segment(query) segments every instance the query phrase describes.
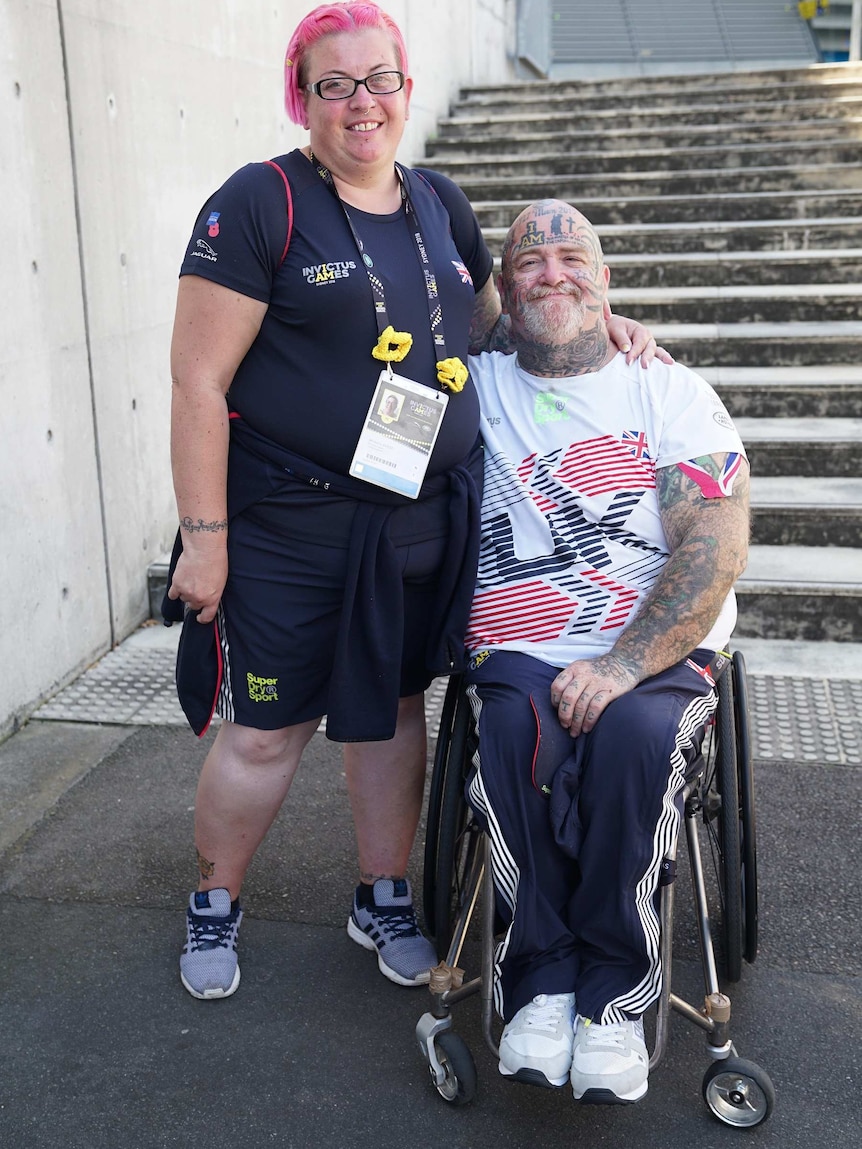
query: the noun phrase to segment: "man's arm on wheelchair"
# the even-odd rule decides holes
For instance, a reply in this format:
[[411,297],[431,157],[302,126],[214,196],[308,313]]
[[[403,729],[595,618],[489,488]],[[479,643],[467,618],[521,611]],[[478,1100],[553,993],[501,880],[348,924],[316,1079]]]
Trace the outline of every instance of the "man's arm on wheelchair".
[[[720,497],[706,497],[702,485],[679,465],[658,469],[656,476],[660,514],[671,555],[637,615],[607,654],[571,663],[553,680],[550,697],[562,724],[574,736],[592,729],[606,705],[641,682],[674,664],[695,649],[714,623],[727,595],[746,566],[749,534],[749,467],[744,459],[728,493]],[[691,461],[713,476],[721,476],[727,456],[724,452]]]

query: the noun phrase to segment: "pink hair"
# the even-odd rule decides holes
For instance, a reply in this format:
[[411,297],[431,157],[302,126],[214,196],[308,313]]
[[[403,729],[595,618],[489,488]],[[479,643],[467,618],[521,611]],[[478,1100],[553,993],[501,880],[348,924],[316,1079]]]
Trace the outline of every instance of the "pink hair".
[[288,116],[295,123],[307,128],[307,119],[301,91],[308,78],[303,74],[306,53],[313,44],[327,35],[352,31],[357,28],[382,29],[392,37],[399,61],[399,68],[406,74],[408,70],[406,46],[401,32],[394,20],[375,3],[364,0],[344,0],[344,2],[321,4],[306,16],[296,28],[286,49],[284,73],[285,79],[285,106]]

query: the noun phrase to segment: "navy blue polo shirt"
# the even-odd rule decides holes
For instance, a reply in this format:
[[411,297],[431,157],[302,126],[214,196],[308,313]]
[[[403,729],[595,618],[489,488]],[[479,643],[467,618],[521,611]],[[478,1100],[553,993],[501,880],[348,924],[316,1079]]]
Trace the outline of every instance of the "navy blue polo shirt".
[[[269,305],[258,336],[238,368],[228,396],[229,404],[255,431],[329,469],[346,475],[382,365],[370,355],[378,337],[371,286],[340,203],[299,150],[278,158],[290,184],[295,218],[288,252],[282,263],[287,227],[286,194],[281,174],[266,163],[250,164],[236,172],[206,203],[199,214],[180,273],[200,275]],[[436,279],[449,356],[459,356],[466,365],[469,330],[476,294],[491,273],[492,260],[469,202],[457,186],[437,172],[403,170]],[[346,206],[384,287],[390,324],[413,335],[413,349],[394,370],[423,384],[438,386],[425,280],[405,211],[375,216]],[[429,476],[446,472],[465,459],[479,432],[479,405],[471,380],[461,392],[451,396],[428,470]]]

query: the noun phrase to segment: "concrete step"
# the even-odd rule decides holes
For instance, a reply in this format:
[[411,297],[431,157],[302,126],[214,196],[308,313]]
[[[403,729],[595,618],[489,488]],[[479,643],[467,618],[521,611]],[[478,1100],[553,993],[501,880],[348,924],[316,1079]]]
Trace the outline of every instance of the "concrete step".
[[625,256],[613,253],[606,256],[614,288],[707,287],[756,287],[798,285],[858,285],[862,280],[862,247],[838,249],[809,249],[803,252],[794,251],[750,252],[743,251],[636,254]]
[[[660,289],[690,290],[697,287],[739,289],[747,287],[767,289],[765,285],[788,286],[830,285],[846,284],[855,289],[862,280],[862,247],[835,249],[811,249],[804,251],[709,252],[605,253],[605,261],[611,271],[611,285],[614,292]],[[498,260],[494,270],[500,270]],[[687,318],[680,313],[679,320]]]
[[739,610],[735,638],[742,649],[746,637],[807,641],[862,642],[862,551],[854,548],[792,546],[755,546],[751,548],[747,570],[736,585]]
[[637,254],[624,257],[618,254],[610,254],[606,258],[612,272],[612,281],[616,287],[690,287],[703,286],[732,287],[838,284],[858,285],[862,278],[862,246],[825,249],[810,248],[804,251],[746,251]]
[[703,324],[707,323],[752,324],[784,323],[803,324],[817,322],[827,315],[831,321],[850,322],[862,321],[862,283],[824,283],[808,288],[798,284],[735,287],[731,286],[619,289],[610,288],[609,299],[614,311],[633,316],[650,325],[673,323]]
[[[663,256],[686,253],[698,258],[711,254],[749,253],[757,262],[754,253],[773,252],[806,252],[810,250],[848,251],[862,248],[862,216],[761,220],[701,220],[646,224],[600,224],[597,229],[606,257],[648,255]],[[508,227],[484,227],[483,233],[492,253],[499,257]]]
[[681,71],[670,74],[647,76],[620,76],[606,79],[538,80],[508,85],[472,85],[461,92],[461,100],[492,97],[510,90],[513,100],[526,91],[538,96],[553,94],[580,96],[616,94],[640,98],[656,92],[676,94],[684,103],[690,91],[706,89],[713,91],[729,89],[756,92],[763,89],[773,92],[783,86],[809,85],[818,92],[836,85],[862,81],[862,65],[846,63],[827,63],[810,66],[787,67],[728,72]]
[[628,171],[616,173],[611,182],[607,175],[565,171],[552,175],[519,176],[493,175],[475,177],[467,173],[460,175],[457,182],[471,201],[504,200],[532,201],[545,198],[559,198],[578,205],[586,198],[607,198],[610,194],[615,199],[639,197],[693,197],[748,193],[773,196],[777,193],[854,190],[862,188],[862,162],[722,168],[675,172],[659,171]]
[[704,79],[700,85],[688,87],[682,99],[678,89],[633,84],[628,90],[607,89],[597,84],[591,91],[578,82],[535,88],[530,84],[515,87],[470,91],[452,106],[452,118],[467,118],[478,115],[490,116],[564,113],[582,115],[595,110],[616,111],[625,116],[633,106],[654,110],[682,108],[699,109],[732,108],[734,118],[737,106],[765,105],[771,108],[793,106],[813,99],[833,101],[862,95],[862,79],[834,79],[824,83],[808,82],[754,86],[748,85],[719,85],[712,76]]
[[755,418],[743,417],[733,420],[745,444],[753,473],[762,476],[789,476],[835,478],[862,478],[862,418]]
[[647,226],[660,226],[672,229],[684,224],[696,227],[747,224],[774,226],[778,220],[793,221],[793,227],[818,218],[862,217],[862,188],[754,191],[723,190],[710,187],[702,193],[678,194],[674,191],[662,194],[659,188],[651,187],[650,194],[638,195],[623,187],[610,189],[606,179],[599,189],[586,184],[564,188],[561,181],[548,181],[537,195],[528,195],[521,189],[506,188],[508,194],[486,199],[486,188],[474,189],[469,198],[483,228],[507,229],[520,211],[534,200],[548,196],[573,202],[597,227],[637,228]]
[[862,478],[809,478],[797,476],[768,477],[751,475],[752,541],[758,545],[820,547],[850,547],[862,550]]
[[519,120],[488,121],[486,130],[480,135],[473,131],[463,135],[457,131],[459,121],[450,121],[449,130],[426,143],[426,155],[437,159],[467,156],[485,159],[501,153],[512,155],[540,153],[577,154],[674,148],[700,148],[714,146],[732,141],[734,145],[759,143],[771,147],[780,143],[790,146],[807,139],[850,141],[862,137],[862,103],[856,116],[793,119],[789,122],[735,123],[726,121],[678,126],[675,122],[653,126],[644,123],[632,128],[617,128],[605,123],[593,130],[586,130],[581,120],[573,127],[570,120],[561,122],[557,131],[521,130]]
[[503,141],[498,153],[489,155],[436,155],[433,166],[460,184],[481,179],[505,177],[527,181],[543,176],[594,175],[638,174],[645,172],[680,172],[691,178],[698,171],[722,169],[787,169],[817,165],[858,164],[862,158],[862,141],[848,134],[838,139],[809,138],[797,140],[789,145],[785,142],[741,142],[729,136],[709,146],[640,147],[607,151],[540,150],[536,148],[522,152],[512,152]]
[[734,417],[772,418],[791,417],[857,417],[862,410],[862,366],[845,365],[836,367],[822,366],[792,367],[699,367],[695,368],[713,385]]
[[600,131],[605,128],[638,132],[664,131],[668,128],[701,130],[705,126],[718,126],[725,122],[759,125],[784,124],[790,121],[831,120],[838,122],[857,117],[862,111],[862,92],[856,94],[834,99],[824,96],[796,101],[791,104],[736,103],[731,111],[721,102],[691,107],[671,103],[661,107],[646,103],[629,102],[628,107],[606,106],[602,100],[589,107],[583,107],[578,103],[562,103],[554,109],[543,111],[519,107],[497,112],[474,109],[438,122],[438,139],[505,138],[510,134],[551,133],[570,130],[576,112],[578,131]]
[[819,322],[813,323],[663,324],[655,324],[652,329],[657,341],[664,346],[681,362],[702,367],[788,367],[858,365],[860,360],[860,340],[862,336],[862,322]]
[[731,648],[740,650],[744,657],[749,676],[791,678],[801,686],[804,679],[828,679],[857,682],[862,681],[862,643],[834,643],[822,641],[798,642],[787,640],[734,635]]

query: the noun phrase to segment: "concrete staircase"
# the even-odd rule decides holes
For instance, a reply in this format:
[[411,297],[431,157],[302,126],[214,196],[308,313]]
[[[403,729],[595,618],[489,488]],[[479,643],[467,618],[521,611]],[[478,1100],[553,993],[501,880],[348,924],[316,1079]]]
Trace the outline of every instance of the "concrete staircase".
[[862,67],[834,64],[803,69],[591,81],[546,82],[465,91],[429,146],[427,164],[453,177],[469,196],[496,255],[511,219],[529,201],[550,195],[574,203],[597,225],[610,268],[613,308],[650,324],[658,338],[679,360],[700,371],[721,393],[749,449],[753,474],[753,546],[747,572],[738,585],[740,612],[737,635],[747,640],[841,643],[847,655],[862,641],[862,113]]

